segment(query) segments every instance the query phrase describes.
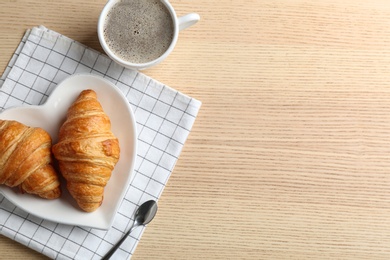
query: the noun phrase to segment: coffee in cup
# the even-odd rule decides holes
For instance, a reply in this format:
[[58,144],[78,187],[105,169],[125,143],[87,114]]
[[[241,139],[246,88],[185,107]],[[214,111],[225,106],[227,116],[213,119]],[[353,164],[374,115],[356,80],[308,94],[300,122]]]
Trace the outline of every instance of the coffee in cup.
[[163,55],[170,45],[173,39],[174,25],[169,10],[160,1],[152,0],[121,0],[114,5],[108,13],[104,24],[103,33],[105,41],[114,54],[124,60],[134,63],[146,63],[154,60]]
[[179,30],[187,28],[199,20],[199,15],[193,13],[178,18],[173,8],[167,0],[110,0],[104,8],[100,16],[98,26],[98,32],[99,40],[105,52],[116,62],[126,67],[136,69],[142,69],[150,67],[157,64],[167,57],[173,49],[177,40]]

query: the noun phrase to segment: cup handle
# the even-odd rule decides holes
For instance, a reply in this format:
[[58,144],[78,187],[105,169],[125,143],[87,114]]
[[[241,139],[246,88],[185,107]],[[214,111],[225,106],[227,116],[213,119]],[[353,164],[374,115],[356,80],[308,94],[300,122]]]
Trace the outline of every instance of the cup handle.
[[183,30],[193,25],[199,21],[200,20],[200,16],[196,13],[189,13],[189,14],[179,17],[178,18],[179,27],[179,31]]

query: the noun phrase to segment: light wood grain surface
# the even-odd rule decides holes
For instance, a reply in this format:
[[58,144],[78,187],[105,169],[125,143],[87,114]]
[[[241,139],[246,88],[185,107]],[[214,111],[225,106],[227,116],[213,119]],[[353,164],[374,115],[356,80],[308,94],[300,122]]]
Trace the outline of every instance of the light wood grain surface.
[[[202,101],[203,105],[187,142],[160,201],[158,216],[147,228],[132,259],[390,259],[390,2],[386,0],[289,0],[207,1],[171,0],[179,16],[189,12],[199,12],[202,21],[181,33],[176,49],[164,63],[145,71],[146,74]],[[41,24],[101,51],[96,34],[96,22],[106,0],[46,0],[0,0],[0,71],[4,69],[26,29]],[[46,259],[43,256],[5,237],[0,237],[0,259]]]

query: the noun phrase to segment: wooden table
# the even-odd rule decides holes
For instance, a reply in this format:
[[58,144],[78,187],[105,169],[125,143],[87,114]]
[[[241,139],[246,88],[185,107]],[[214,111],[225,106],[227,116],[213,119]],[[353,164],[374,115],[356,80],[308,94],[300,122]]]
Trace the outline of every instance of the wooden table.
[[[171,0],[179,16],[192,11],[200,14],[202,20],[195,26],[181,33],[176,49],[164,63],[145,71],[146,74],[202,101],[203,105],[192,131],[160,201],[158,215],[147,229],[132,259],[390,259],[390,2],[386,0],[338,0],[306,1],[302,0],[200,1]],[[34,0],[0,0],[0,66],[2,72],[26,29],[41,24],[101,51],[96,32],[96,22],[106,0],[58,0],[54,1]],[[0,259],[45,259],[41,255],[5,237],[0,237]]]

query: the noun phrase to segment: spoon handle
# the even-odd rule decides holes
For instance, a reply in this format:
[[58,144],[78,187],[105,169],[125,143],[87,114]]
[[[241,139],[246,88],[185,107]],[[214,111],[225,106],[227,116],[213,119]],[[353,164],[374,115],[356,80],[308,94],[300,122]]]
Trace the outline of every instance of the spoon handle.
[[109,260],[110,258],[121,245],[126,239],[132,231],[133,230],[139,225],[133,225],[127,233],[126,231],[126,234],[112,247],[102,259],[103,260]]

